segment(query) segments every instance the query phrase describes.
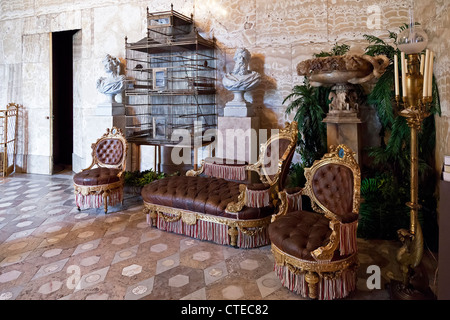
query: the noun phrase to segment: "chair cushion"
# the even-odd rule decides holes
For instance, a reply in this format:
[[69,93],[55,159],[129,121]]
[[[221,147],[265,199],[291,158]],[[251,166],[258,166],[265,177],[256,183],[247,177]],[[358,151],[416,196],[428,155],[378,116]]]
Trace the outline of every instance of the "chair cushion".
[[84,185],[91,186],[107,184],[119,181],[120,179],[118,175],[120,171],[119,169],[99,167],[97,168],[82,171],[74,175],[73,179],[75,184],[80,185]]
[[219,178],[209,177],[171,176],[150,183],[143,187],[141,194],[145,202],[170,207],[197,212],[210,215],[241,219],[256,219],[265,217],[271,215],[274,209],[272,206],[261,208],[254,208],[244,207],[243,210],[236,214],[225,212],[228,203],[237,201],[239,194],[239,183]]
[[329,227],[329,219],[320,214],[302,210],[287,213],[280,217],[269,225],[269,236],[272,243],[281,250],[286,253],[301,259],[315,261],[311,254],[312,251],[327,244],[332,231]]

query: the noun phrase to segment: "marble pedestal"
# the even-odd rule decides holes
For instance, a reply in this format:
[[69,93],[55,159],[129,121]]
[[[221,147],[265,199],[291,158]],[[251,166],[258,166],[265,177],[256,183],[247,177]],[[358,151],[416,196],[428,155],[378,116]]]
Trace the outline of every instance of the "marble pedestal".
[[100,104],[99,104],[96,109],[96,115],[101,116],[120,116],[125,114],[125,108],[123,104],[122,103],[112,102],[105,102]]
[[327,149],[332,145],[336,146],[340,144],[345,144],[355,152],[355,159],[360,164],[362,163],[361,146],[361,126],[362,122],[355,112],[342,112],[338,113],[328,113],[326,118],[322,121],[327,124]]
[[233,100],[226,103],[224,110],[224,117],[253,117],[254,115],[253,109],[250,103],[245,100],[244,95],[246,90],[235,90],[231,92],[233,92],[234,96]]
[[219,117],[218,122],[217,143],[215,149],[216,156],[222,158],[237,160],[250,163],[254,163],[258,160],[259,144],[258,138],[259,128],[259,117]]
[[[126,117],[124,113],[117,115],[101,115],[95,114],[89,117],[86,117],[86,121],[83,141],[83,151],[81,155],[73,154],[72,161],[73,171],[78,172],[90,165],[92,160],[92,152],[91,145],[99,138],[106,133],[106,129],[114,126],[122,130],[125,136]],[[127,160],[127,171],[131,166],[131,157],[132,149],[129,145]]]

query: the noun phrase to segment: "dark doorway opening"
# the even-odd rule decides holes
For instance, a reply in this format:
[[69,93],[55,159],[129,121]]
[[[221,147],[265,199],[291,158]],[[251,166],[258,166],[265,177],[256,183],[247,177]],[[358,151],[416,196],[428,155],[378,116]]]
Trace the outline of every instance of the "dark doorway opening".
[[52,35],[52,129],[53,174],[72,167],[73,139],[73,35],[79,30],[68,30],[70,31],[53,32]]

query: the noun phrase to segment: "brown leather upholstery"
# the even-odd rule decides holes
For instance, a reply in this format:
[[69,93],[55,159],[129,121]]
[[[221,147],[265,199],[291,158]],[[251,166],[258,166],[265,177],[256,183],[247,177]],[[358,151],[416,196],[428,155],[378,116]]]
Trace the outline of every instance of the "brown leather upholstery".
[[79,185],[93,186],[100,185],[109,184],[120,180],[118,174],[122,171],[118,169],[110,168],[99,167],[93,169],[82,171],[74,175],[73,179],[76,184]]
[[336,164],[327,164],[317,169],[312,180],[312,189],[317,200],[329,210],[339,216],[340,220],[345,223],[353,221],[358,218],[358,215],[352,213],[353,207],[353,175],[351,170],[347,167]]
[[198,177],[184,176],[172,176],[154,181],[148,184],[142,189],[141,194],[145,202],[164,206],[186,210],[217,216],[242,219],[256,219],[265,217],[273,213],[273,207],[259,208],[254,208],[244,207],[243,210],[235,214],[230,214],[225,212],[227,204],[233,201],[237,201],[239,193],[239,183],[218,178],[196,176]]
[[329,219],[320,214],[301,210],[295,211],[280,217],[273,223],[269,225],[269,235],[272,243],[286,253],[301,259],[310,260],[314,260],[310,253],[319,247],[327,244],[331,233],[329,226]]
[[123,144],[120,140],[116,139],[105,139],[98,143],[95,151],[98,161],[103,164],[110,165],[117,165],[122,161],[124,152],[123,148]]
[[270,188],[270,186],[269,184],[259,183],[251,183],[246,185],[248,190],[254,190],[256,191],[261,190],[265,190]]

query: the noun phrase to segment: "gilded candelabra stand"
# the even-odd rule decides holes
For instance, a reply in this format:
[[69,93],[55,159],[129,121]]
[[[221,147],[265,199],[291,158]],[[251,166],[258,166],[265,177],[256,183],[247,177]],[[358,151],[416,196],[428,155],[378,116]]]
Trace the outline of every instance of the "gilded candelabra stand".
[[410,226],[409,230],[403,229],[397,231],[399,238],[403,244],[397,253],[397,261],[399,262],[402,275],[402,281],[392,281],[390,290],[393,299],[410,300],[414,300],[433,299],[433,294],[428,286],[428,279],[426,275],[418,269],[422,259],[423,253],[423,236],[421,227],[418,218],[418,212],[421,206],[418,202],[418,133],[421,129],[422,121],[430,115],[429,111],[432,100],[431,94],[423,96],[424,77],[420,71],[420,63],[419,54],[409,54],[404,67],[407,67],[407,73],[402,76],[406,78],[403,89],[405,92],[402,97],[395,95],[396,107],[396,114],[405,117],[410,130],[410,150],[411,154],[410,159],[410,202],[405,203],[410,209]]

